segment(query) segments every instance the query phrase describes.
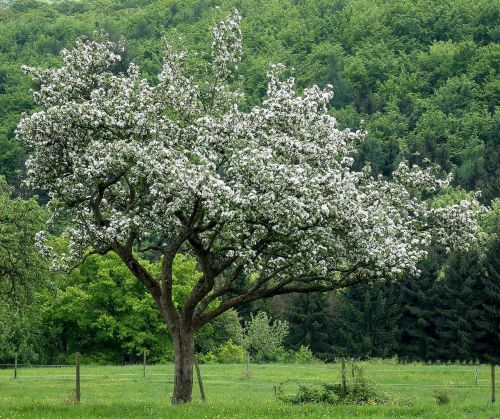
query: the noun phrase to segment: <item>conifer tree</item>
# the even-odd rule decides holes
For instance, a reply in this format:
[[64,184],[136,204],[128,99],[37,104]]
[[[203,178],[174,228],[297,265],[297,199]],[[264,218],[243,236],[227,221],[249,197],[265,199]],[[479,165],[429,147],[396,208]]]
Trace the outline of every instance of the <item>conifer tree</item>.
[[423,361],[433,357],[436,346],[435,319],[436,293],[436,279],[439,275],[443,257],[436,248],[432,250],[429,258],[420,263],[421,274],[416,278],[410,275],[396,284],[395,297],[399,312],[398,327],[398,344],[397,355],[403,359]]
[[474,295],[477,300],[476,304],[477,310],[475,314],[473,332],[473,337],[474,343],[472,352],[477,360],[492,364],[500,364],[500,201],[496,200],[493,204],[493,208],[490,212],[490,222],[488,227],[490,239],[485,248],[483,263],[482,275],[478,279],[478,284],[477,289]]
[[376,357],[389,357],[395,352],[395,340],[397,333],[397,307],[394,303],[393,292],[393,284],[389,281],[384,281],[380,283],[371,283],[367,286],[350,288],[343,293],[339,293],[338,316],[335,322],[335,352],[339,355],[361,358]]
[[303,345],[308,346],[316,357],[323,359],[328,359],[332,357],[333,314],[328,294],[312,293],[314,294],[297,294],[288,299],[285,316],[289,324],[289,333],[287,339],[288,346],[297,350]]
[[435,352],[429,353],[427,357],[442,360],[448,360],[465,361],[470,360],[473,348],[473,320],[477,314],[477,293],[482,291],[477,289],[481,281],[482,269],[479,252],[474,251],[463,253],[455,253],[448,258],[444,279],[439,281],[434,289],[438,297],[436,303],[434,316],[436,328],[436,339],[438,339]]

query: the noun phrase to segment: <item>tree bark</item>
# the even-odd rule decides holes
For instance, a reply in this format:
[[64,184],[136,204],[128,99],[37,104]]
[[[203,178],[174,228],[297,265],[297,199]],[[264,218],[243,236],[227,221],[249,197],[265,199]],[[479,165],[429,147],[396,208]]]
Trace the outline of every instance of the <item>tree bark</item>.
[[179,328],[175,331],[172,331],[173,342],[175,353],[175,370],[174,387],[172,397],[172,404],[179,404],[191,402],[192,397],[193,381],[193,370],[194,338],[194,334],[191,330],[187,330],[184,328]]

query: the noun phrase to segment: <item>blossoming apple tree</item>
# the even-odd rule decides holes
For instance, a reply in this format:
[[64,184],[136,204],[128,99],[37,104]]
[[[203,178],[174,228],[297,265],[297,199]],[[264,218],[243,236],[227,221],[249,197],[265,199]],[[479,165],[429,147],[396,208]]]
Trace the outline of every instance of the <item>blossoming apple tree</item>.
[[[261,106],[245,111],[241,108],[241,93],[231,86],[242,52],[239,13],[235,12],[213,28],[212,56],[206,66],[206,76],[201,81],[185,73],[185,54],[166,45],[163,68],[155,85],[142,78],[138,66],[131,64],[125,74],[112,71],[120,60],[116,45],[103,38],[77,42],[75,49],[61,52],[64,63],[59,69],[28,69],[39,87],[33,95],[41,110],[23,118],[18,127],[18,137],[29,144],[33,152],[27,163],[27,183],[49,191],[52,220],[66,219],[64,234],[70,244],[67,252],[54,254],[42,232],[38,237],[41,248],[60,266],[70,266],[93,253],[115,252],[153,297],[171,333],[175,349],[175,382],[172,399],[174,403],[190,401],[192,388],[193,337],[198,329],[232,307],[281,294],[326,291],[415,270],[416,262],[426,255],[426,248],[435,241],[451,248],[475,238],[475,214],[479,207],[475,199],[437,208],[427,200],[447,185],[449,180],[436,178],[431,169],[420,169],[401,164],[390,180],[353,170],[353,153],[362,133],[338,130],[335,119],[326,112],[333,90],[314,86],[297,95],[293,78],[284,78],[282,65],[269,68],[267,95]],[[202,273],[183,306],[174,306],[172,265],[176,254],[190,252],[196,257]],[[150,272],[140,261],[140,253],[154,250],[163,263],[160,274]]]

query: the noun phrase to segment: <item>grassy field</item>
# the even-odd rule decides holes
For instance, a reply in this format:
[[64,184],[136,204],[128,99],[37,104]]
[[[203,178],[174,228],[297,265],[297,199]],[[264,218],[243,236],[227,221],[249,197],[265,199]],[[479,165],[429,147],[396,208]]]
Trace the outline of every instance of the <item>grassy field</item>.
[[[197,387],[193,395],[194,403],[182,406],[171,406],[169,402],[173,378],[173,365],[147,366],[147,378],[143,377],[142,366],[114,366],[110,367],[82,366],[81,405],[75,405],[71,403],[74,386],[74,368],[22,368],[18,370],[18,379],[14,380],[12,370],[0,369],[0,418],[44,418],[99,417],[132,418],[276,418],[280,417],[345,418],[413,417],[418,418],[488,418],[500,416],[500,408],[491,404],[490,397],[489,366],[480,366],[478,385],[474,385],[474,366],[445,365],[399,364],[389,361],[360,362],[365,369],[367,376],[375,380],[382,390],[412,401],[411,405],[357,406],[331,406],[314,404],[288,405],[276,400],[272,386],[289,379],[304,383],[339,382],[340,368],[338,364],[318,365],[251,365],[252,379],[244,378],[245,365],[201,365],[208,402],[205,406],[200,402]],[[439,406],[433,396],[433,390],[448,387],[451,391],[451,403]]]

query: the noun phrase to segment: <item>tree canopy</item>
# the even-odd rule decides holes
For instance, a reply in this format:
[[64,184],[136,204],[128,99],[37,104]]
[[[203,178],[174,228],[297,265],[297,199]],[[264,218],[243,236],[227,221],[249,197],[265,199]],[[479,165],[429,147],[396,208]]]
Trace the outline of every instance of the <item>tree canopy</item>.
[[[94,40],[78,41],[74,50],[62,50],[62,66],[45,70],[25,67],[39,87],[33,95],[40,110],[20,120],[16,136],[34,149],[26,164],[29,185],[49,191],[51,220],[65,219],[64,237],[69,241],[69,250],[58,255],[42,233],[38,241],[43,252],[55,258],[55,266],[68,267],[92,254],[116,253],[134,276],[148,288],[169,327],[175,346],[176,374],[173,401],[180,402],[191,398],[193,334],[202,326],[232,308],[251,301],[282,294],[333,290],[373,279],[398,275],[405,271],[413,271],[432,243],[451,247],[466,246],[476,238],[476,215],[482,209],[474,198],[449,203],[446,199],[430,199],[449,185],[449,178],[439,178],[437,168],[430,164],[424,169],[401,162],[390,179],[373,175],[369,167],[356,171],[353,157],[362,133],[338,129],[336,119],[327,112],[333,89],[314,86],[296,93],[294,77],[286,77],[284,65],[274,65],[269,68],[266,98],[260,106],[246,108],[234,78],[243,53],[238,13],[235,9],[228,18],[213,27],[211,55],[200,61],[196,59],[198,71],[190,74],[189,56],[165,44],[164,64],[155,84],[141,77],[139,68],[131,62],[125,71],[121,65],[123,47],[98,34]],[[181,307],[173,304],[173,260],[180,252],[191,252],[196,258],[202,273]],[[162,262],[160,272],[151,271],[136,255],[148,251],[154,251]]]

